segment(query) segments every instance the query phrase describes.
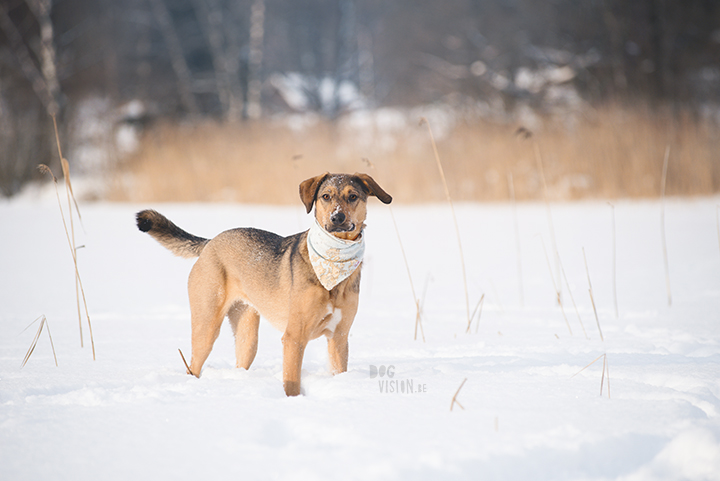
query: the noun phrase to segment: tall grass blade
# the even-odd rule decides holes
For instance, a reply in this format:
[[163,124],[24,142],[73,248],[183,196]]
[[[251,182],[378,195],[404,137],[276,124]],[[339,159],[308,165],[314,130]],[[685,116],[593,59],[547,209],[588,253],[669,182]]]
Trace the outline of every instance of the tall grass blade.
[[93,333],[86,299],[79,272],[77,261],[77,253],[78,247],[75,241],[75,237],[73,217],[73,204],[82,226],[82,219],[77,200],[74,194],[72,187],[69,165],[67,159],[63,157],[62,153],[57,124],[55,116],[53,116],[53,121],[57,146],[62,168],[68,200],[68,209],[71,231],[70,237],[76,276],[76,296],[78,311],[80,329],[81,347],[83,347],[82,325],[80,311],[80,306],[78,292],[81,294],[88,324],[88,328],[91,341],[93,360],[96,359]]
[[[70,178],[68,161],[63,156],[56,118],[53,114],[53,123],[57,148],[61,163],[61,167],[66,188],[68,206],[70,229],[70,238],[72,249],[76,254],[77,250],[75,239],[72,204],[71,200],[75,200],[75,205],[78,216],[81,220],[80,212],[74,195]],[[84,343],[82,323],[82,315],[80,303],[80,297],[79,276],[76,264],[75,288],[76,292],[76,302],[78,317],[78,322],[80,338],[80,345],[84,348]],[[75,256],[72,258],[75,260]]]
[[40,320],[40,324],[35,336],[22,362],[21,369],[24,367],[33,353],[36,347],[37,343],[44,328],[47,328],[47,330],[50,341],[56,366],[57,368],[58,364],[55,348],[49,328],[49,324],[47,321],[46,317],[43,315],[34,320],[28,327],[28,328],[33,324],[39,320]]
[[[408,261],[402,240],[393,211],[392,206],[388,206],[395,231],[397,236],[403,259],[406,269],[416,310],[416,314],[414,336],[414,340],[417,340],[418,328],[420,331],[423,342],[425,342],[424,331],[422,325],[421,314],[422,308],[420,300],[416,294]],[[375,166],[368,158],[364,158],[361,160],[372,169],[375,170]]]
[[720,249],[720,205],[719,205],[717,206],[716,207],[716,225],[718,237],[718,244]]
[[611,208],[612,216],[612,266],[613,288],[613,299],[614,303],[615,317],[618,318],[619,316],[617,296],[616,277],[616,234],[615,213],[615,209],[614,205],[608,202]]
[[437,147],[431,127],[428,120],[424,116],[421,120],[421,124],[424,123],[427,127],[433,149],[434,154],[439,173],[445,190],[446,198],[450,206],[458,243],[461,263],[463,281],[465,297],[466,317],[470,322],[469,296],[467,282],[466,270],[462,245],[460,233],[454,206],[440,159]]
[[560,262],[561,271],[572,303],[580,324],[585,337],[589,339],[583,323],[572,293],[562,262]]
[[[483,293],[476,306],[471,316],[471,320],[475,318],[476,311],[477,313],[477,318],[476,329],[475,333],[478,334],[477,333],[479,329],[479,324],[482,313],[483,305],[484,307],[484,302],[485,294]],[[467,332],[469,333],[470,329],[470,325],[469,324]]]
[[668,300],[668,306],[672,306],[672,299],[670,281],[667,249],[665,229],[665,193],[666,189],[667,173],[670,151],[670,147],[669,144],[666,148],[665,152],[661,185],[661,236],[665,273],[666,285]]
[[[66,181],[66,186],[68,194],[69,214],[71,226],[70,231],[68,227],[60,198],[57,180],[49,167],[43,164],[38,166],[39,170],[43,173],[49,174],[53,181],[62,220],[66,236],[73,260],[75,272],[76,288],[76,301],[78,288],[83,301],[86,317],[88,324],[91,341],[93,360],[96,359],[94,340],[90,318],[83,286],[79,271],[77,259],[77,248],[74,238],[74,229],[72,221],[73,212],[70,200],[71,188],[68,162],[62,156],[57,126],[54,117],[55,132],[58,149],[58,152],[61,158],[61,163]],[[81,317],[78,300],[78,308],[80,329],[81,345],[83,347]],[[76,200],[75,205],[79,218],[80,216]]]
[[416,294],[409,265],[398,227],[396,221],[393,211],[391,206],[388,206],[396,233],[403,258],[407,273],[416,310],[415,331],[414,336],[414,340],[417,340],[418,326],[420,329],[423,341],[425,342],[424,334],[421,321],[421,311],[420,302]]
[[392,208],[388,206],[400,247],[410,284],[412,294],[416,309],[416,316],[414,340],[417,340],[418,325],[419,326],[422,334],[423,343],[425,340],[422,330],[421,320],[420,303],[415,291],[411,273],[400,234]]
[[516,247],[516,256],[518,277],[520,306],[524,308],[524,299],[523,276],[521,258],[521,253],[519,231],[517,212],[515,193],[514,182],[512,172],[508,172],[508,183],[511,199],[514,224]]
[[601,377],[600,396],[602,396],[603,386],[605,382],[605,377],[607,377],[607,387],[608,397],[610,400],[610,384],[609,367],[609,363],[607,359],[607,354],[603,353],[596,358],[595,359],[572,376],[570,377],[573,378],[578,375],[586,369],[602,358],[603,360],[603,365]]
[[555,293],[556,293],[558,305],[560,306],[562,314],[568,328],[570,335],[572,335],[572,330],[566,315],[562,301],[560,291],[557,286],[555,279],[552,272],[552,269],[546,247],[545,248],[544,240],[540,237],[548,268],[551,279]]
[[460,408],[464,410],[464,408],[458,400],[457,402],[457,396],[467,380],[465,377],[460,385],[452,398],[450,409],[450,411],[452,411],[455,404],[457,404]]
[[592,306],[601,340],[604,342],[604,339],[600,325],[596,307],[594,300],[593,292],[591,283],[587,261],[585,253],[584,246],[582,249],[583,255],[587,276],[589,287],[589,294]]
[[[605,354],[604,364],[604,368],[607,379],[607,389],[608,399],[610,399],[611,398],[610,393],[610,386],[609,365],[609,360],[608,362],[607,357]],[[601,387],[601,396],[602,394],[602,385]]]
[[[533,146],[539,171],[540,171],[543,188],[543,196],[545,204],[550,234],[551,246],[555,256],[556,276],[559,282],[560,278],[560,263],[554,227],[548,195],[548,191],[547,186],[542,157],[538,143],[533,140]],[[562,294],[560,285],[556,290],[558,303],[561,304],[561,298]]]
[[606,354],[601,354],[587,365],[584,367],[579,371],[572,376],[570,377],[573,378],[578,375],[589,367],[596,362]]

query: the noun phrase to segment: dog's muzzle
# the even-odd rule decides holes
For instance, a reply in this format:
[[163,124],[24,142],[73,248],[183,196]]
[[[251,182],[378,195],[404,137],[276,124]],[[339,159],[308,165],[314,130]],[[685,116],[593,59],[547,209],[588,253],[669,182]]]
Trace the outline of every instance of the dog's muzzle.
[[347,223],[348,220],[346,215],[342,211],[337,211],[331,215],[330,220],[330,224],[323,227],[329,232],[352,232],[356,227],[354,223]]

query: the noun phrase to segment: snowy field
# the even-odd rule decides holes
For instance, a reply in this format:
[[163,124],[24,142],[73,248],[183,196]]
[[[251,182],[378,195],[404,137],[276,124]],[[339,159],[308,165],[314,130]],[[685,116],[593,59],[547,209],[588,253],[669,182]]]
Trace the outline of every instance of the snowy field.
[[[262,323],[258,355],[250,371],[235,370],[233,338],[226,323],[199,381],[186,374],[177,350],[190,354],[189,311],[185,284],[193,261],[176,258],[134,227],[134,212],[152,206],[193,234],[209,237],[234,226],[254,226],[286,235],[308,228],[310,220],[300,207],[269,207],[205,204],[136,205],[97,203],[81,204],[84,228],[77,227],[79,262],[93,328],[97,360],[93,361],[86,322],[83,327],[84,349],[80,345],[72,263],[55,196],[0,202],[0,480],[183,480],[187,479],[418,480],[720,480],[720,253],[716,216],[720,198],[667,200],[665,214],[672,306],[668,304],[660,225],[661,202],[619,202],[615,204],[617,318],[613,298],[612,208],[604,201],[550,205],[558,250],[571,291],[560,276],[567,325],[556,299],[552,276],[558,277],[545,205],[520,203],[517,208],[521,269],[520,277],[511,204],[465,204],[456,206],[466,263],[470,311],[485,294],[481,316],[466,335],[466,306],[458,247],[449,207],[392,205],[418,296],[422,298],[424,339],[413,340],[416,308],[389,208],[371,199],[360,309],[351,333],[349,372],[334,377],[328,374],[324,339],[312,341],[306,353],[302,381],[304,395],[286,399],[282,387],[281,333]],[[24,369],[20,366],[39,324],[22,331],[42,314],[47,318],[60,367],[56,367],[46,331]],[[600,337],[589,295],[584,248],[604,341]],[[450,402],[465,378],[454,406]]]

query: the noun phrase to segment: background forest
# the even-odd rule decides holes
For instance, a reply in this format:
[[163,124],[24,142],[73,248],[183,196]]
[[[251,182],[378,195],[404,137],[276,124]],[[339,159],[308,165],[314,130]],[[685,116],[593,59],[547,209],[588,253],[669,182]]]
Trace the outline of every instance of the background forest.
[[427,129],[416,124],[426,117],[435,134],[454,194],[462,200],[505,199],[513,187],[518,198],[539,198],[541,193],[536,166],[537,151],[544,160],[551,195],[556,198],[658,196],[663,154],[670,147],[668,194],[706,194],[720,191],[720,3],[709,0],[586,0],[525,1],[521,0],[377,1],[319,0],[1,0],[0,5],[0,190],[5,197],[18,193],[28,181],[38,178],[36,167],[42,162],[60,170],[51,115],[57,117],[64,153],[74,170],[97,179],[90,195],[111,199],[264,201],[256,197],[268,186],[257,180],[259,175],[280,179],[271,202],[294,201],[296,180],[319,170],[374,170],[406,201],[442,198],[430,157]]

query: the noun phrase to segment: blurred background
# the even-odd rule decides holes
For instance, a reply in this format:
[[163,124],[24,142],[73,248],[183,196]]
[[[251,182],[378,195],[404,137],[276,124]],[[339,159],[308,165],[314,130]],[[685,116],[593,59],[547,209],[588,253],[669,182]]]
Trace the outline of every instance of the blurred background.
[[0,0],[0,195],[10,197],[41,180],[36,166],[44,162],[60,173],[52,116],[57,118],[63,152],[87,199],[130,201],[215,201],[272,203],[297,202],[297,183],[322,171],[367,171],[401,202],[437,201],[444,198],[430,141],[433,134],[455,200],[542,199],[541,161],[551,199],[658,197],[664,157],[669,147],[667,186],[668,195],[706,195],[720,192],[720,3],[716,0],[443,0]]

